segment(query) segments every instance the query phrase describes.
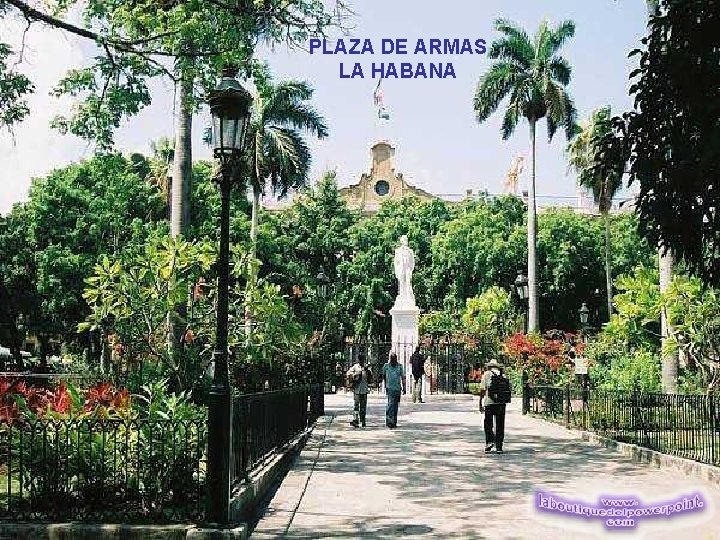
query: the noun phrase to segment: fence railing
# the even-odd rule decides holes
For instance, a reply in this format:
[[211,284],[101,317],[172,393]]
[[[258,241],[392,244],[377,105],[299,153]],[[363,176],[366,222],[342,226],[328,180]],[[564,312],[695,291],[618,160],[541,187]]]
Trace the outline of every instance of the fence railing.
[[639,445],[660,452],[714,465],[720,467],[720,397],[700,395],[680,395],[626,391],[593,390],[572,386],[562,387],[530,386],[529,413],[571,426],[591,430],[612,439]]
[[240,395],[233,399],[231,485],[241,482],[247,478],[250,472],[290,442],[310,425],[322,414],[322,401],[324,389],[322,383],[268,392]]
[[0,425],[0,519],[25,520],[79,520],[109,522],[175,522],[194,521],[202,517],[204,511],[205,463],[207,426],[204,417],[192,420],[96,420],[92,419],[17,421]]

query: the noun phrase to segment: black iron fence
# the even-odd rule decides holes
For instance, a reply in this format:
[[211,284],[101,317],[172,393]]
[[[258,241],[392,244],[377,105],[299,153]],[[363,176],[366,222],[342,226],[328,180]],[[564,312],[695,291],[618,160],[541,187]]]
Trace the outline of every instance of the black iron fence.
[[[0,422],[0,520],[81,521],[140,523],[200,522],[206,517],[208,424],[204,414],[192,419],[134,419],[130,420],[83,418],[71,419],[6,419]],[[237,484],[316,421],[323,414],[324,396],[323,385],[319,383],[281,390],[243,395],[234,398],[230,473],[233,484]]]
[[[343,350],[342,364],[338,370],[343,374],[363,355],[370,370],[374,388],[379,390],[383,364],[387,363],[391,352],[398,354],[398,361],[410,372],[410,357],[416,347],[426,360],[425,371],[426,390],[432,394],[456,394],[468,392],[468,376],[475,360],[467,354],[465,343],[441,339],[423,339],[418,342],[394,342],[389,340],[358,338],[348,338],[342,346]],[[341,385],[341,378],[338,373],[336,384]]]
[[614,440],[631,443],[667,454],[674,455],[720,467],[720,397],[700,395],[678,395],[629,391],[590,390],[574,386],[558,387],[536,386],[529,389],[529,413],[551,420],[561,422],[568,426],[591,430]]
[[191,420],[96,420],[92,419],[19,421],[0,425],[0,519],[25,520],[86,520],[106,522],[156,522],[195,521],[203,515],[205,464],[207,426],[204,417]]
[[315,421],[322,413],[323,384],[315,384],[300,387],[253,394],[240,395],[233,399],[231,484],[233,485],[247,479],[251,471],[256,468],[283,448]]

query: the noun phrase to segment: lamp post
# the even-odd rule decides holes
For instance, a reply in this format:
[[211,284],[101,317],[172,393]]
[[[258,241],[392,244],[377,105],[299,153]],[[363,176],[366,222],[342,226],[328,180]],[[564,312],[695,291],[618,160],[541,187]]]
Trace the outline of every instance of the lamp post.
[[[588,327],[588,323],[590,310],[585,302],[583,302],[579,311],[579,317],[581,325],[581,340],[584,345],[586,341],[586,334]],[[589,373],[587,372],[582,375],[583,399],[583,405],[587,404],[589,396]]]
[[529,293],[528,278],[522,273],[518,273],[518,274],[514,283],[515,283],[516,290],[519,297],[522,302],[524,310],[524,333],[527,334],[528,328],[528,303]]
[[[528,327],[528,301],[529,293],[528,280],[524,273],[519,272],[514,283],[518,296],[522,303],[524,311],[523,316],[523,332],[527,335]],[[522,388],[523,395],[522,414],[526,414],[529,412],[531,391],[529,380],[529,376],[527,372],[527,353],[523,353]]]
[[209,102],[212,118],[212,131],[213,153],[219,163],[219,173],[216,178],[221,196],[220,229],[220,244],[217,265],[218,280],[217,291],[216,343],[213,353],[214,370],[213,382],[209,392],[207,482],[208,487],[207,522],[225,525],[229,520],[230,480],[231,402],[228,367],[229,240],[230,232],[230,197],[233,185],[238,180],[244,137],[250,114],[252,99],[250,95],[235,78],[237,69],[227,68],[219,85],[210,95]]
[[321,270],[316,277],[318,289],[318,293],[323,303],[322,333],[323,341],[321,342],[320,357],[320,382],[322,386],[322,390],[318,398],[319,414],[324,415],[325,374],[325,359],[323,355],[322,347],[324,343],[327,312],[327,301],[329,294],[330,278]]

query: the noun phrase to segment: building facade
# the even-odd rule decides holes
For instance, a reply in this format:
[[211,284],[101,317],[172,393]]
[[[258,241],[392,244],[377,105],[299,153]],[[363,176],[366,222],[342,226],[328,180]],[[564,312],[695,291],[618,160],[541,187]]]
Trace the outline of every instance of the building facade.
[[388,200],[399,200],[408,196],[413,196],[424,201],[435,199],[435,196],[410,184],[404,179],[403,174],[396,171],[394,161],[395,149],[388,141],[378,141],[371,148],[372,163],[369,173],[363,173],[358,183],[339,189],[341,197],[346,201],[350,209],[360,210],[364,213],[370,214],[376,212],[382,203]]

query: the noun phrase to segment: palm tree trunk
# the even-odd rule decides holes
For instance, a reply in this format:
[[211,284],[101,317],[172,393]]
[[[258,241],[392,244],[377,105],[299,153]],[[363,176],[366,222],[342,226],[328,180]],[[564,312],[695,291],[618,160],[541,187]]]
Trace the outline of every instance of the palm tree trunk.
[[[183,76],[177,88],[176,104],[177,116],[175,126],[175,147],[174,151],[171,196],[171,218],[170,229],[171,237],[175,238],[185,234],[189,223],[192,182],[192,106],[191,102],[192,94],[192,81]],[[186,317],[187,310],[185,304],[178,304],[168,314],[168,353],[174,368],[178,366],[179,356],[179,348],[182,342],[183,330],[182,326],[179,322]],[[174,276],[169,277],[173,280]]]
[[[664,393],[671,394],[677,393],[678,371],[679,360],[677,350],[675,352],[664,354],[662,358],[662,389]],[[672,281],[674,257],[670,250],[663,254],[661,248],[659,256],[660,291],[662,295],[666,292]],[[667,317],[666,310],[663,308],[661,312],[661,324],[662,348],[665,349],[673,333],[673,328],[669,323]]]
[[604,214],[605,222],[605,261],[606,281],[607,295],[608,321],[613,313],[612,273],[611,266],[611,223],[609,211],[605,210]]
[[[251,243],[251,255],[253,262],[257,257],[257,243],[258,219],[260,200],[260,191],[258,187],[253,184],[253,198],[250,237]],[[252,315],[246,306],[245,317],[245,329],[248,340],[252,339]],[[248,280],[247,287],[248,291],[256,286],[257,277],[255,274],[255,267],[253,263],[251,275],[250,273]]]
[[528,284],[529,292],[528,303],[529,307],[528,322],[528,332],[535,332],[539,331],[539,315],[537,277],[536,238],[537,229],[535,184],[536,180],[536,120],[530,120],[531,142],[531,178],[528,191],[528,217],[527,222],[528,232],[527,236],[528,246]]
[[178,85],[177,94],[177,119],[175,129],[175,146],[173,164],[171,205],[171,236],[174,238],[185,233],[189,223],[190,209],[190,200],[192,184],[192,148],[191,144],[192,126],[192,107],[190,101],[192,94],[192,83],[185,80]]

